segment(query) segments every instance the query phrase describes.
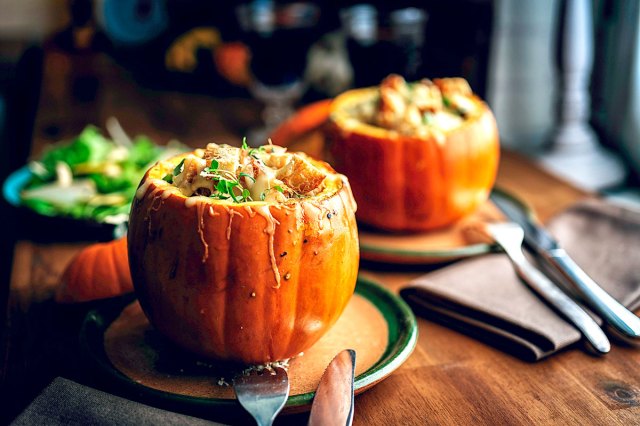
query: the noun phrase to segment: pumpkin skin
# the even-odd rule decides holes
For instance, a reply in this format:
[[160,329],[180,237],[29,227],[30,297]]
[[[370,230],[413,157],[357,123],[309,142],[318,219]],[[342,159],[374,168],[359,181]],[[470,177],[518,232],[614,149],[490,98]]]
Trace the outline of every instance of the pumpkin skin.
[[279,144],[284,145],[301,138],[306,134],[320,127],[326,122],[329,115],[332,99],[325,99],[300,108],[293,116],[283,122],[270,134],[270,138]]
[[437,131],[423,137],[406,135],[359,121],[350,115],[349,111],[353,106],[376,97],[379,90],[374,87],[348,91],[337,97],[332,104],[327,130],[333,166],[349,178],[358,207],[357,217],[359,221],[383,230],[394,231],[424,231],[446,226],[471,213],[487,200],[496,176],[499,158],[499,140],[497,126],[493,115],[487,105],[474,95],[473,100],[478,107],[478,112],[467,118],[461,126],[447,132]]
[[127,244],[126,238],[121,238],[110,242],[93,244],[80,251],[72,260],[65,270],[55,294],[54,300],[59,303],[71,303],[84,302],[117,296],[134,291],[128,263]]
[[152,167],[143,178],[131,210],[128,236],[130,268],[136,292],[145,313],[155,328],[179,346],[205,357],[242,362],[246,364],[261,364],[290,358],[309,348],[334,324],[346,306],[355,288],[359,255],[355,208],[348,181],[324,163],[311,160],[315,166],[336,176],[333,187],[317,196],[279,204],[262,202],[226,203],[207,197],[184,197],[176,187],[160,179],[181,161],[182,155]]

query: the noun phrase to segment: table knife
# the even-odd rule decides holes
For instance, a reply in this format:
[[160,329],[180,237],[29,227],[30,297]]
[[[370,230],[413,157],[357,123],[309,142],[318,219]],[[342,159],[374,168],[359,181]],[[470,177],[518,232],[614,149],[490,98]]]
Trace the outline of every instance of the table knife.
[[519,202],[503,192],[493,190],[491,200],[505,215],[509,219],[520,225],[524,231],[524,240],[527,247],[539,256],[540,260],[559,273],[562,278],[584,301],[587,305],[603,318],[608,324],[625,337],[633,339],[640,339],[640,319],[605,291],[584,271],[580,268],[552,236],[534,219],[532,212]]
[[333,425],[348,426],[352,424],[354,409],[354,383],[356,352],[351,349],[346,349],[337,354],[324,372],[315,394],[313,401],[308,424],[311,426],[328,425]]
[[513,222],[504,222],[500,223],[491,223],[483,224],[481,231],[492,238],[497,244],[501,246],[511,261],[518,276],[541,297],[575,326],[598,354],[607,354],[610,350],[610,342],[600,327],[587,312],[532,264],[528,261],[523,252],[523,246],[524,232],[521,226]]

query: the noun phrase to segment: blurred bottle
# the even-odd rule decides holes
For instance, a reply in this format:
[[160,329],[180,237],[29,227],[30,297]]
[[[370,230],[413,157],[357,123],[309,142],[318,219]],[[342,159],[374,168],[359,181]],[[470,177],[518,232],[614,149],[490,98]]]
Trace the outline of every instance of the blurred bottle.
[[342,26],[346,39],[346,43],[350,61],[354,72],[354,87],[372,86],[379,83],[385,71],[380,71],[381,53],[377,46],[378,42],[378,13],[376,8],[370,4],[358,4],[341,10],[340,17]]
[[251,51],[251,71],[256,79],[266,85],[273,86],[290,84],[302,78],[306,65],[306,56],[310,45],[319,38],[317,25],[320,18],[320,9],[316,4],[309,2],[277,3],[272,0],[256,0],[251,2],[240,5],[237,10],[238,19],[242,33],[243,41],[248,45]]
[[408,80],[413,81],[423,77],[422,73],[423,53],[425,38],[425,27],[427,22],[428,16],[424,10],[413,7],[409,7],[393,11],[390,15],[391,31],[392,39],[400,53],[403,76]]
[[91,102],[96,98],[99,82],[94,73],[95,54],[99,50],[97,32],[93,11],[93,3],[80,0],[70,0],[68,4],[71,21],[68,27],[53,37],[55,45],[72,57],[72,65],[70,66],[69,83],[71,87],[71,92],[74,99],[81,102]]
[[266,142],[266,135],[281,122],[293,113],[293,105],[302,97],[307,87],[304,77],[309,47],[321,36],[320,22],[321,10],[317,3],[309,2],[275,2],[271,0],[255,0],[239,5],[236,11],[242,41],[248,46],[251,53],[250,68],[253,79],[249,87],[251,94],[265,105],[262,115],[264,127],[259,129],[253,129],[248,136],[249,143],[255,146]]
[[357,4],[341,10],[340,16],[349,56],[354,72],[354,85],[358,87],[376,85],[390,73],[400,74],[408,80],[415,80],[425,77],[423,63],[423,55],[425,43],[425,30],[428,15],[425,10],[413,6],[405,7],[381,3],[376,5],[370,4]]

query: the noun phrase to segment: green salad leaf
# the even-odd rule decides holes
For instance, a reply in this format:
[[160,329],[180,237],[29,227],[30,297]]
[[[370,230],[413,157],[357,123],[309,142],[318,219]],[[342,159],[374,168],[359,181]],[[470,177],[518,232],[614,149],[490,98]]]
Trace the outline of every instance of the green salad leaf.
[[127,220],[131,202],[142,177],[148,168],[157,161],[190,150],[186,146],[178,143],[167,147],[159,146],[146,136],[136,136],[131,143],[119,144],[103,135],[97,127],[89,125],[73,140],[54,145],[44,153],[41,159],[30,164],[33,176],[21,194],[22,203],[41,214],[51,216],[67,216],[80,219],[91,219],[100,222],[118,223]]
[[54,148],[46,152],[41,161],[44,166],[51,176],[55,176],[55,167],[58,162],[64,162],[73,168],[73,166],[84,163],[98,163],[104,161],[113,148],[114,144],[103,136],[95,126],[88,126],[69,144]]

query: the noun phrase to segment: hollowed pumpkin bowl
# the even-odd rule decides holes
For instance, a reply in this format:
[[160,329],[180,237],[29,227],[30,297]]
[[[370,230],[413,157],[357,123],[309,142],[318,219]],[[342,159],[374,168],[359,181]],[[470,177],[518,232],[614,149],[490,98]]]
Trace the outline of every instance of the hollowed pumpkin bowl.
[[174,186],[161,179],[185,158],[181,155],[155,165],[144,176],[132,205],[128,237],[129,260],[135,290],[145,313],[154,327],[177,345],[202,356],[251,364],[259,364],[288,359],[308,349],[336,322],[354,291],[359,259],[355,206],[348,181],[323,162],[310,159],[314,166],[328,174],[328,182],[322,192],[313,196],[280,203],[259,201],[233,203],[202,196],[186,197]]
[[497,126],[493,115],[488,106],[473,94],[471,101],[475,105],[474,113],[466,117],[461,125],[445,131],[435,131],[420,135],[409,135],[370,124],[356,119],[353,112],[364,103],[375,103],[380,91],[377,87],[346,91],[335,99],[331,105],[326,130],[330,145],[331,161],[336,170],[348,176],[358,205],[357,217],[359,221],[377,228],[390,231],[425,231],[446,226],[473,212],[487,200],[496,176],[499,157],[499,142]]

